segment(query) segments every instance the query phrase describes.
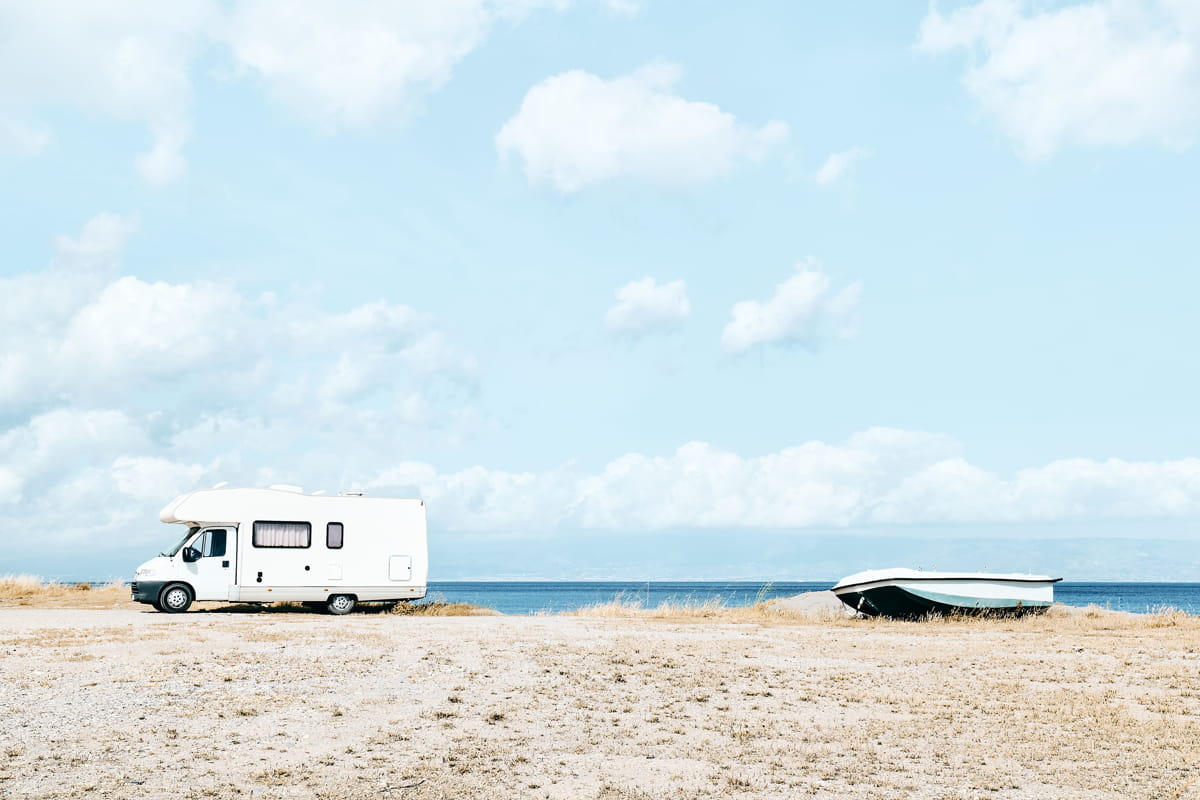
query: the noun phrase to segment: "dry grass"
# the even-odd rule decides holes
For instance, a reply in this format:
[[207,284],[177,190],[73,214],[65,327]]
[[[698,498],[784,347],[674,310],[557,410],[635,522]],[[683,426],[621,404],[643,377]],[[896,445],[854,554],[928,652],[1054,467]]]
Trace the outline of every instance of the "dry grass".
[[[1200,631],[1200,617],[1177,609],[1165,608],[1146,614],[1110,610],[1093,605],[1082,608],[1056,604],[1043,613],[1017,617],[1007,616],[959,616],[931,617],[913,624],[939,625],[968,630],[973,629],[1015,632],[1073,633],[1135,631],[1165,628],[1177,628],[1190,631]],[[888,620],[871,620],[878,623],[896,623]]]
[[112,607],[129,603],[129,586],[121,580],[98,586],[89,583],[67,584],[44,580],[39,576],[24,574],[10,574],[0,576],[0,605],[96,608]]
[[703,620],[723,623],[804,624],[850,628],[913,630],[933,626],[944,629],[1045,632],[1130,631],[1172,627],[1196,631],[1200,630],[1200,617],[1174,608],[1161,608],[1147,614],[1114,611],[1093,605],[1081,608],[1055,604],[1044,613],[1015,616],[1006,614],[982,615],[932,615],[916,620],[901,620],[878,617],[848,616],[844,611],[833,609],[792,609],[769,602],[759,602],[746,606],[725,606],[719,597],[701,601],[665,602],[649,608],[636,598],[618,598],[612,601],[588,606],[562,615],[619,619],[640,619],[682,622]]
[[720,597],[709,598],[704,600],[677,602],[665,601],[654,607],[646,607],[640,599],[624,597],[619,597],[611,601],[586,606],[574,611],[564,612],[564,616],[578,616],[614,618],[671,619],[669,620],[727,618],[733,613],[745,611],[747,609],[726,607]]
[[583,607],[573,611],[562,612],[562,616],[575,616],[626,619],[651,619],[669,621],[714,621],[726,623],[754,623],[804,622],[824,624],[846,619],[846,615],[840,608],[794,609],[763,600],[765,590],[759,592],[759,600],[746,606],[728,606],[721,596],[662,601],[658,606],[647,607],[637,596],[622,595],[611,601]]
[[460,602],[448,602],[444,600],[432,600],[424,602],[400,602],[390,609],[391,614],[410,616],[429,616],[434,617],[494,615],[498,613],[491,609]]
[[0,599],[12,599],[27,596],[45,591],[49,586],[39,577],[27,574],[16,575],[9,574],[0,577]]

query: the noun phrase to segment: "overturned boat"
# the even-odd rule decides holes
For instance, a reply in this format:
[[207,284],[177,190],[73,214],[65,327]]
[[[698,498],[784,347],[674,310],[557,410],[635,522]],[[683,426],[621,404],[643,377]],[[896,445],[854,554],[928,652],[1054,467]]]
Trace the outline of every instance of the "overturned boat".
[[930,614],[981,614],[985,613],[1018,614],[1043,611],[1053,603],[1053,584],[1062,579],[1047,576],[1022,574],[932,572],[902,568],[863,571],[843,578],[832,590],[845,605],[868,616],[915,618]]

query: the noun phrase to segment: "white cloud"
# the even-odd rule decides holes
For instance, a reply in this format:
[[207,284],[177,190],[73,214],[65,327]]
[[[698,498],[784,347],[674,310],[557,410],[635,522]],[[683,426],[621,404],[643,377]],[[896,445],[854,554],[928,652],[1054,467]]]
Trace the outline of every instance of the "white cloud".
[[248,298],[232,285],[209,282],[148,282],[133,276],[115,277],[120,250],[137,223],[112,214],[91,219],[77,237],[59,237],[57,253],[46,270],[0,281],[0,410],[10,424],[0,430],[0,497],[10,529],[49,543],[71,541],[149,519],[173,493],[226,480],[252,485],[320,480],[333,489],[345,487],[347,469],[367,470],[393,462],[397,453],[431,442],[457,441],[477,425],[475,360],[455,347],[433,318],[403,305],[376,299],[343,312],[273,297]]
[[640,0],[605,0],[605,5],[614,13],[621,16],[631,17],[636,16],[641,12],[641,4]]
[[1200,513],[1200,459],[1191,458],[1164,462],[1128,462],[1118,459],[1105,460],[1067,459],[1020,471],[1008,481],[959,459],[937,463],[908,477],[896,490],[881,498],[870,519],[880,522],[1014,522],[1153,517],[1189,517]]
[[[242,311],[242,300],[232,289],[214,284],[149,284],[132,277],[118,278],[91,295],[87,290],[96,280],[88,275],[73,287],[66,278],[62,297],[55,297],[49,272],[25,280],[36,289],[24,293],[28,299],[48,298],[44,305],[29,304],[18,313],[0,319],[0,330],[13,347],[0,356],[0,373],[5,379],[0,387],[0,407],[27,408],[51,402],[89,403],[111,398],[154,381],[189,376],[257,352],[247,316]],[[22,324],[22,320],[38,320],[31,328]],[[64,305],[73,295],[78,304]]]
[[11,468],[0,466],[0,505],[19,502],[21,498],[21,492],[23,484],[22,478]]
[[54,393],[59,382],[71,379],[55,369],[61,332],[69,323],[74,314],[101,290],[107,281],[119,250],[136,227],[136,220],[102,213],[88,222],[77,239],[58,237],[57,253],[47,271],[0,279],[0,339],[5,345],[0,351],[0,409],[32,400],[33,388],[39,381],[46,381],[43,392]]
[[815,261],[810,259],[799,264],[797,273],[778,285],[772,297],[765,301],[748,300],[736,303],[732,309],[732,319],[723,330],[721,344],[726,353],[737,354],[756,346],[773,344],[792,345],[815,349],[830,336],[848,337],[854,334],[853,322],[861,289],[861,282],[855,282],[833,293],[830,277],[819,270]]
[[162,457],[146,456],[121,456],[112,461],[111,470],[113,485],[118,491],[132,499],[161,505],[171,498],[188,491],[194,490],[211,468],[198,464],[178,463]]
[[140,446],[146,442],[145,433],[134,420],[124,413],[114,410],[91,410],[57,409],[32,417],[25,425],[0,433],[0,452],[4,453],[5,464],[22,466],[28,474],[54,468],[60,463]]
[[182,153],[182,148],[188,137],[185,127],[179,123],[169,124],[158,123],[153,126],[154,144],[150,151],[137,157],[135,163],[138,172],[146,182],[155,187],[164,186],[182,177],[187,171],[186,161]]
[[417,99],[447,83],[456,64],[482,43],[491,27],[499,20],[520,18],[539,7],[562,7],[566,3],[556,0],[446,0],[396,3],[383,0],[353,0],[335,5],[315,0],[240,0],[234,5],[224,36],[236,63],[262,80],[271,92],[305,115],[332,125],[368,125],[389,112],[408,110]]
[[1064,144],[1117,145],[1143,140],[1156,140],[1177,147],[1191,142],[1200,123],[1200,6],[1190,0],[1100,0],[1054,8],[1017,0],[984,0],[944,15],[933,8],[922,23],[917,47],[933,54],[963,48],[973,55],[962,82],[981,105],[1018,144],[1022,154],[1033,159],[1048,157]]
[[730,171],[738,162],[758,160],[788,137],[788,125],[773,121],[757,129],[746,126],[713,104],[685,100],[672,91],[683,72],[674,64],[656,63],[610,81],[577,69],[547,78],[528,91],[517,114],[506,122],[495,138],[500,156],[518,155],[530,183],[549,183],[563,193],[575,192],[593,184],[628,175],[667,185],[700,184]]
[[1200,517],[1200,459],[1138,463],[1116,460],[1067,459],[1024,470],[1006,479],[964,461],[959,444],[949,436],[876,427],[837,445],[816,441],[749,458],[702,442],[687,443],[666,457],[632,453],[616,458],[595,474],[583,474],[572,464],[542,473],[514,473],[477,467],[442,475],[432,465],[407,461],[385,470],[366,485],[383,490],[421,494],[436,511],[439,524],[456,530],[541,531],[560,529],[655,530],[674,528],[815,528],[909,524],[1059,522],[1085,520]]
[[[192,73],[204,52],[220,45],[241,73],[255,77],[272,93],[306,116],[329,125],[368,125],[393,112],[403,113],[450,78],[455,65],[480,45],[497,23],[518,21],[539,8],[565,9],[571,0],[439,0],[435,2],[399,2],[356,0],[334,5],[313,0],[234,0],[229,5],[211,0],[116,0],[102,4],[49,0],[33,3],[5,3],[0,12],[0,92],[6,111],[0,122],[0,151],[35,156],[50,139],[47,130],[8,112],[36,112],[58,103],[148,126],[152,145],[133,160],[138,173],[152,186],[164,186],[186,174],[184,150],[191,131]],[[610,0],[616,8],[629,3]]]
[[117,453],[144,447],[149,441],[139,424],[123,413],[113,410],[86,411],[82,410],[58,409],[32,417],[26,424],[0,432],[0,460],[5,466],[2,483],[10,502],[20,502],[25,485],[32,483],[36,485],[48,476],[57,476],[72,469],[105,461]]
[[[102,557],[107,550],[169,538],[156,523],[158,510],[177,493],[214,484],[213,473],[219,474],[219,464],[190,464],[163,457],[122,453],[144,453],[154,447],[147,440],[122,442],[110,439],[91,442],[89,448],[60,449],[63,459],[37,472],[19,467],[11,472],[20,473],[16,493],[6,496],[4,470],[0,468],[0,504],[8,524],[0,534],[0,548],[15,542],[36,543],[42,550],[63,554],[65,548],[86,544],[88,556],[67,555],[63,562],[81,565]],[[88,436],[90,431],[80,430],[79,435]]]
[[817,184],[824,187],[832,185],[849,172],[856,163],[868,157],[872,154],[870,150],[859,147],[853,147],[848,150],[832,154],[828,157],[816,173],[815,178]]
[[659,286],[652,276],[628,283],[616,291],[617,304],[607,311],[604,321],[605,329],[611,333],[639,336],[654,330],[673,327],[689,316],[691,310],[684,280],[676,280]]
[[324,411],[333,414],[390,396],[398,400],[409,393],[411,382],[431,387],[435,377],[474,392],[476,363],[453,345],[430,317],[406,306],[379,300],[342,312],[278,302],[272,298],[247,299],[233,286],[203,281],[183,283],[147,282],[132,276],[113,278],[118,253],[137,223],[114,215],[101,215],[88,222],[78,239],[59,237],[57,254],[49,270],[0,281],[0,337],[7,345],[0,353],[0,407],[15,412],[62,402],[87,405],[115,402],[131,392],[185,393],[196,383],[207,382],[232,398],[271,384],[285,404],[295,404],[297,398],[322,399]]
[[95,267],[108,268],[119,254],[126,242],[138,229],[137,217],[125,217],[109,213],[102,213],[85,223],[78,240],[59,235],[56,240],[57,257],[54,265],[76,271]]
[[246,314],[244,300],[231,287],[205,282],[170,284],[163,282],[149,284],[129,275],[111,282],[95,298],[74,312],[58,343],[56,367],[69,374],[65,382],[97,380],[136,381],[193,372],[232,357],[234,353],[253,349],[256,320]]
[[139,157],[139,169],[158,185],[177,175],[183,158],[179,154],[191,102],[190,64],[208,41],[205,35],[217,17],[217,6],[207,0],[181,0],[164,4],[155,0],[122,0],[101,4],[48,0],[35,3],[8,3],[0,13],[0,27],[6,34],[0,38],[0,93],[12,107],[41,108],[54,103],[65,103],[125,120],[145,123],[153,129],[155,144],[149,153]]
[[[690,442],[663,456],[629,452],[588,473],[572,462],[543,472],[515,472],[476,466],[445,474],[426,462],[397,460],[388,447],[376,452],[363,445],[380,428],[353,436],[353,425],[322,441],[307,443],[310,451],[285,459],[281,442],[300,433],[293,418],[276,423],[248,419],[229,412],[161,442],[151,435],[152,417],[137,419],[118,411],[72,411],[61,409],[34,417],[28,423],[0,434],[0,504],[5,504],[9,529],[50,542],[67,542],[139,523],[126,539],[159,537],[146,522],[174,494],[225,480],[248,486],[291,481],[311,489],[357,487],[381,494],[423,496],[437,529],[541,534],[573,530],[642,531],[690,528],[727,530],[861,528],[924,524],[1047,523],[1132,519],[1187,519],[1200,517],[1200,458],[1155,462],[1065,459],[1003,477],[967,462],[957,441],[945,435],[883,428],[868,429],[840,443],[812,441],[751,457],[700,442]],[[259,447],[270,456],[260,461],[253,455]]]
[[42,125],[0,117],[0,154],[11,154],[28,157],[39,155],[50,141],[50,133]]

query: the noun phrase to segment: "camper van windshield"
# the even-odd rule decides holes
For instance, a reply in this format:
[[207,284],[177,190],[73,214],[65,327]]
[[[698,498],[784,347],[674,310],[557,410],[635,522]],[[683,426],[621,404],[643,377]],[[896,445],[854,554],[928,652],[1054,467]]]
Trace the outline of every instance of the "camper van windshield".
[[175,555],[179,551],[192,535],[196,533],[199,529],[199,527],[190,527],[174,547],[167,551],[161,553],[161,555],[171,557]]

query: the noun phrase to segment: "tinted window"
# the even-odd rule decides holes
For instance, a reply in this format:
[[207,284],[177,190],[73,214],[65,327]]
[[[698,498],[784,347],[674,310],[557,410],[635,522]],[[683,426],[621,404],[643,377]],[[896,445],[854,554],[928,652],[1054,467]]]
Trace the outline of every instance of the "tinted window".
[[340,549],[343,545],[343,523],[332,522],[327,524],[327,548],[332,549]]
[[257,521],[253,525],[252,543],[254,547],[306,548],[311,546],[311,524],[306,522]]
[[226,553],[227,531],[223,529],[208,530],[204,536],[203,544],[201,548],[202,557],[223,557]]

